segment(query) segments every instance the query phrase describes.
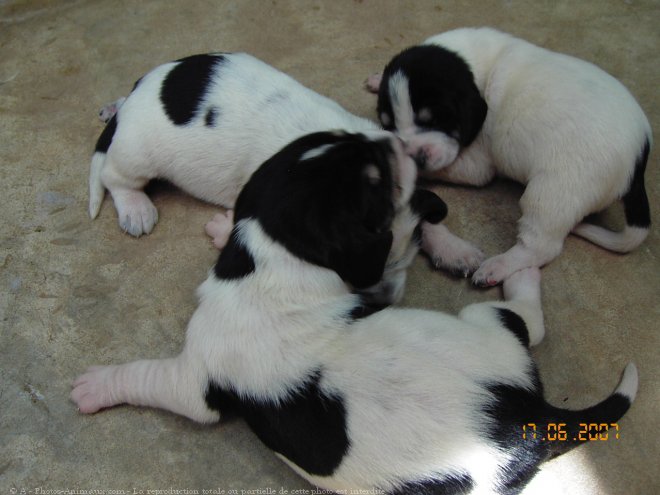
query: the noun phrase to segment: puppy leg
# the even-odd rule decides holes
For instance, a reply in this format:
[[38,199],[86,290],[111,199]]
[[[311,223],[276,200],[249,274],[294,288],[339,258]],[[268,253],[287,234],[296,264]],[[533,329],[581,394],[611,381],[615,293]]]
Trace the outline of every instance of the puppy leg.
[[555,183],[538,177],[530,181],[520,201],[522,216],[519,222],[518,242],[506,252],[486,260],[473,275],[473,284],[484,286],[496,285],[517,271],[529,267],[541,267],[559,255],[563,247],[564,240],[578,220],[589,211],[579,201],[582,196],[581,191],[573,191],[571,185]]
[[470,243],[456,236],[445,226],[439,223],[435,224],[427,222],[422,222],[422,239],[421,248],[430,258],[433,264],[438,268],[445,269],[455,274],[466,277],[475,271],[483,261],[485,257],[482,251]]
[[486,147],[483,142],[483,138],[480,135],[469,147],[462,150],[456,159],[449,165],[443,168],[433,171],[420,171],[421,176],[463,185],[478,186],[482,186],[488,183],[495,177],[496,171]]
[[73,382],[73,389],[70,396],[82,413],[93,413],[105,408],[124,403],[139,406],[157,407],[182,415],[199,422],[209,423],[219,420],[219,414],[209,409],[204,399],[207,383],[207,379],[199,367],[195,366],[182,354],[176,358],[157,360],[145,360],[119,365],[91,367]]
[[125,97],[122,97],[117,100],[104,106],[99,112],[99,116],[100,120],[107,124],[112,117],[115,116],[119,109],[126,99]]
[[233,218],[233,210],[227,210],[223,213],[219,213],[214,216],[213,219],[206,223],[205,227],[205,231],[212,239],[214,246],[220,250],[224,248],[229,239],[234,225]]
[[504,282],[503,290],[505,301],[490,302],[473,304],[463,309],[459,315],[460,318],[473,324],[484,327],[489,327],[495,324],[505,328],[515,334],[525,345],[534,346],[541,342],[545,334],[541,301],[541,294],[540,283],[541,277],[539,268],[528,268],[523,270],[516,272]]
[[[106,158],[101,176],[103,185],[111,192],[118,215],[118,221],[122,230],[136,237],[150,233],[158,220],[158,213],[154,205],[142,189],[147,183],[150,178],[142,178],[128,175],[123,171],[131,167],[124,167],[124,170],[120,169],[110,153]],[[140,170],[139,165],[132,168]]]

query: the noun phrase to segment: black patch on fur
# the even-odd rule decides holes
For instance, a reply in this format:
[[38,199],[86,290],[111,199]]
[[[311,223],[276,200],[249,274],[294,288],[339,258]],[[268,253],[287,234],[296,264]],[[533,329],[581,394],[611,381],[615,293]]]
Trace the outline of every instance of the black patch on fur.
[[382,303],[368,302],[365,300],[351,310],[349,317],[352,321],[356,321],[367,317],[382,310],[383,309],[389,306],[389,304]]
[[163,81],[160,94],[161,102],[166,113],[172,122],[177,125],[185,125],[190,123],[198,112],[199,106],[205,95],[209,84],[217,66],[225,60],[223,56],[206,54],[196,55],[178,60],[178,64],[170,71]]
[[105,127],[100,136],[96,144],[95,151],[96,152],[108,153],[107,152],[112,142],[113,137],[116,131],[117,125],[117,117],[115,114],[108,122]]
[[216,123],[219,113],[219,111],[217,107],[211,107],[206,113],[204,122],[206,127],[214,127]]
[[456,473],[448,476],[440,480],[428,480],[417,482],[409,482],[392,492],[387,492],[392,495],[461,495],[470,493],[474,487],[474,480],[467,474]]
[[[305,136],[291,143],[264,163],[252,176],[237,199],[235,211],[235,223],[244,218],[256,218],[266,233],[296,256],[308,262],[334,270],[345,281],[358,290],[374,285],[381,279],[393,238],[390,230],[394,212],[392,196],[393,180],[389,161],[392,151],[390,141],[374,142],[359,134],[341,134],[322,132]],[[324,145],[332,145],[317,157],[301,160],[304,154]],[[380,179],[376,181],[370,180],[365,171],[366,167],[377,167]]]
[[529,332],[525,322],[517,313],[505,308],[496,308],[499,319],[504,326],[514,334],[525,347],[529,347]]
[[422,189],[416,189],[412,196],[410,204],[412,211],[418,215],[421,220],[434,224],[441,222],[446,216],[448,211],[446,203],[436,194],[431,191]]
[[255,271],[255,263],[253,258],[246,248],[239,243],[236,238],[233,232],[227,244],[220,253],[218,260],[214,268],[214,271],[217,278],[225,280],[236,280],[247,276]]
[[487,114],[487,105],[476,86],[472,72],[464,59],[454,52],[435,45],[420,45],[406,49],[392,59],[384,70],[378,97],[378,116],[385,113],[394,121],[389,91],[389,79],[395,73],[400,71],[408,78],[411,103],[415,115],[422,109],[427,108],[431,114],[430,120],[416,123],[419,127],[442,132],[457,139],[462,148],[469,146],[479,133]]
[[650,150],[650,144],[647,137],[641,153],[636,162],[634,173],[628,192],[621,198],[623,199],[626,222],[629,226],[644,228],[648,228],[651,224],[649,204],[644,182],[644,176],[647,162]]
[[549,455],[549,442],[543,441],[540,433],[535,440],[531,435],[523,438],[523,425],[534,423],[540,426],[545,424],[548,418],[546,404],[543,397],[537,370],[533,368],[534,380],[537,385],[533,390],[525,389],[509,385],[498,384],[487,387],[488,391],[494,396],[494,400],[486,406],[484,412],[492,418],[493,424],[487,431],[487,436],[500,448],[514,457],[507,465],[502,467],[499,474],[504,488],[500,493],[509,494],[519,493],[538,471],[538,467]]
[[244,394],[239,394],[231,388],[224,388],[210,382],[205,398],[208,407],[221,412],[235,412],[244,418],[250,427],[266,446],[285,457],[309,473],[320,476],[331,476],[337,468],[350,447],[346,429],[346,414],[343,398],[337,395],[327,395],[319,386],[322,376],[322,371],[314,371],[307,378],[289,398],[279,402],[257,399]]

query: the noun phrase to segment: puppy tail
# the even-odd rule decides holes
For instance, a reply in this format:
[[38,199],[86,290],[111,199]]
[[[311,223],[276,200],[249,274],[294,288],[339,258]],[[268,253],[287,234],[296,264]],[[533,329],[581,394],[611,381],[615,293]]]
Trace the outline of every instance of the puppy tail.
[[634,173],[628,190],[622,198],[626,220],[626,226],[622,232],[614,232],[592,224],[582,223],[573,229],[573,233],[611,251],[622,253],[629,252],[641,244],[647,236],[651,225],[649,204],[644,182],[644,175],[650,150],[650,143],[648,137],[635,165]]
[[98,139],[95,150],[91,160],[89,182],[89,214],[91,219],[95,219],[98,215],[103,201],[105,189],[102,182],[101,175],[105,161],[106,155],[115,133],[117,125],[117,116],[113,115]]
[[615,442],[625,434],[620,428],[617,422],[627,412],[635,398],[638,387],[638,375],[637,368],[633,363],[629,363],[624,370],[618,386],[610,396],[601,402],[591,407],[576,411],[557,408],[550,406],[550,412],[547,422],[541,427],[537,433],[550,448],[550,457],[556,457],[583,443],[591,441],[603,441],[607,440]]

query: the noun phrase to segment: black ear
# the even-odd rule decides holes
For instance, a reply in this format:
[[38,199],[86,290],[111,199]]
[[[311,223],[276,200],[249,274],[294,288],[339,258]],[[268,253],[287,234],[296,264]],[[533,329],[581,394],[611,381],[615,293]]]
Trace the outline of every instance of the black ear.
[[480,94],[474,83],[468,93],[460,102],[459,121],[460,119],[460,143],[461,147],[468,147],[476,137],[480,130],[485,120],[488,108],[487,104]]
[[335,256],[331,255],[330,268],[336,271],[341,278],[356,289],[364,289],[376,284],[382,278],[385,266],[393,241],[393,235],[390,231],[379,234],[373,234],[371,241],[363,242],[348,251],[343,250]]
[[448,209],[446,204],[441,198],[431,191],[422,189],[416,189],[412,196],[410,204],[412,211],[418,215],[420,219],[436,225],[446,217]]

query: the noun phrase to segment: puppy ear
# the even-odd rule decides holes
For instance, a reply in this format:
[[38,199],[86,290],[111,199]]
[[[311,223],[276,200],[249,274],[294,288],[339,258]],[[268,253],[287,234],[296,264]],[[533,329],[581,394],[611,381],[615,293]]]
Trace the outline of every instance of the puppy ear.
[[438,223],[446,217],[448,209],[446,204],[441,198],[431,191],[422,189],[416,189],[411,199],[410,205],[413,212],[419,216],[421,220],[434,224]]
[[340,277],[351,285],[354,289],[364,289],[374,285],[379,282],[382,277],[387,259],[392,246],[393,238],[392,233],[388,231],[380,234],[376,234],[372,236],[371,240],[356,245],[348,252],[343,252],[334,257],[330,261],[331,268],[335,270]]
[[461,101],[461,108],[459,114],[460,124],[460,141],[461,147],[466,147],[470,145],[480,131],[486,117],[488,108],[487,104],[480,94],[475,85],[470,89],[468,94]]

